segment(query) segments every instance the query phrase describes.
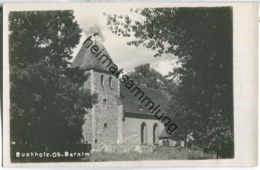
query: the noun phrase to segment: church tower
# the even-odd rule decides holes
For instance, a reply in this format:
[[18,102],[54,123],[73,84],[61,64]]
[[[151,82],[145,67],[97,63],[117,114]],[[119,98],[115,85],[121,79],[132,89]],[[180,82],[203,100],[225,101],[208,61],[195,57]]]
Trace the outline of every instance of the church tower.
[[84,88],[90,89],[92,94],[98,94],[98,98],[97,102],[88,112],[85,116],[86,120],[82,128],[83,130],[83,142],[86,143],[87,142],[93,144],[116,144],[121,143],[122,139],[121,135],[122,127],[122,121],[121,116],[123,111],[119,105],[119,96],[120,90],[119,81],[117,77],[112,74],[109,70],[107,66],[110,62],[113,63],[112,59],[102,43],[101,39],[98,35],[98,33],[94,33],[94,34],[87,38],[83,44],[79,52],[74,60],[71,67],[78,67],[86,72],[85,73],[90,75],[88,79],[84,84]]

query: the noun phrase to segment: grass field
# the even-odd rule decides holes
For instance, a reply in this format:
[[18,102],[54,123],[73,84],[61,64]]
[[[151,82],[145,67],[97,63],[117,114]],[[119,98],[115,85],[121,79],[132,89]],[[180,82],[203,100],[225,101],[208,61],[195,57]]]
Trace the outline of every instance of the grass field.
[[148,160],[186,160],[207,159],[216,159],[216,156],[212,154],[207,154],[200,151],[191,149],[181,148],[167,147],[169,148],[161,148],[156,150],[155,149],[153,153],[141,153],[134,151],[123,153],[118,152],[116,153],[97,152],[91,153],[91,154],[89,158],[84,158],[83,161],[97,162],[110,161],[127,161]]

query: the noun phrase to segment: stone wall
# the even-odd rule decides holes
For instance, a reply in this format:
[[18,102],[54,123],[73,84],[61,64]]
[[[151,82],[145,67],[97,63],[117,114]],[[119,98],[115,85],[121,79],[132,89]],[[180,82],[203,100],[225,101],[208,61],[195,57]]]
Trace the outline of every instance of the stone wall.
[[106,152],[111,153],[115,152],[120,153],[132,152],[133,151],[142,153],[145,152],[153,152],[154,150],[155,149],[159,147],[160,146],[148,145],[127,145],[123,144],[123,145],[118,144],[116,145],[96,145],[92,146],[92,148],[91,152]]
[[[117,144],[118,140],[118,111],[119,89],[119,82],[116,77],[106,73],[103,73],[91,70],[91,76],[88,81],[83,85],[87,87],[91,86],[90,87],[93,94],[98,93],[98,101],[92,109],[90,114],[86,115],[86,122],[83,126],[83,133],[84,139],[89,141],[89,143],[94,144]],[[112,87],[109,86],[109,79],[110,75],[112,78]],[[101,75],[105,76],[104,77],[104,83],[105,84],[101,85]]]
[[[96,72],[94,71],[92,75],[93,77],[92,82],[93,80],[93,92],[98,94],[98,102],[95,106],[94,110],[95,114],[95,123],[94,127],[95,139],[98,145],[99,144],[115,144],[117,143],[118,133],[117,129],[118,123],[118,103],[119,95],[118,83],[119,83],[117,78],[109,74]],[[109,79],[110,75],[112,78],[112,87],[109,87]],[[101,75],[105,76],[104,77],[104,85],[101,85]]]
[[[85,115],[85,119],[86,119],[84,124],[83,125],[82,129],[83,139],[82,143],[89,143],[93,144],[94,143],[93,124],[94,115],[93,108],[87,110],[87,114]],[[89,74],[89,77],[87,81],[85,82],[84,83],[83,88],[91,90],[92,93],[92,83],[91,79],[92,79],[91,73],[94,71],[90,70],[92,71],[86,71],[85,74]]]
[[[153,128],[154,124],[157,124],[158,126],[159,135],[158,136],[161,134],[164,128],[164,126],[159,120],[155,119],[146,119],[134,118],[130,118],[126,117],[125,120],[124,122],[123,120],[123,143],[126,144],[141,144],[141,126],[143,122],[146,124],[147,128],[147,144],[149,145],[153,145]],[[159,144],[161,145],[161,140]]]
[[85,116],[85,123],[83,124],[82,131],[83,139],[82,143],[89,143],[93,144],[94,143],[93,130],[93,126],[92,128],[93,124],[92,125],[93,116],[92,109],[89,109],[88,113]]

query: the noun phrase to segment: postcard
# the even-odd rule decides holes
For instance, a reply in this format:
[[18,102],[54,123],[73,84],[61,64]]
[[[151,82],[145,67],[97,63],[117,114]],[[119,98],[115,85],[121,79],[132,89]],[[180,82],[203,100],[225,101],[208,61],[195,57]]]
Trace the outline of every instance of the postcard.
[[70,3],[63,4],[47,3],[14,3],[3,5],[3,84],[3,157],[4,167],[174,167],[208,167],[257,166],[257,9],[257,3],[238,4],[204,3]]

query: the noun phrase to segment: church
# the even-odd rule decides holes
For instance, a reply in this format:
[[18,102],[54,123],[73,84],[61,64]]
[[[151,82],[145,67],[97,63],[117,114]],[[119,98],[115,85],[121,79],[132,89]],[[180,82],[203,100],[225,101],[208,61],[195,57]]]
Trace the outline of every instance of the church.
[[[97,102],[88,112],[85,116],[86,120],[82,128],[83,138],[81,142],[84,143],[89,143],[93,145],[111,144],[113,145],[117,144],[138,145],[155,145],[174,146],[176,142],[172,138],[171,136],[167,134],[164,124],[153,115],[150,113],[150,109],[142,106],[137,98],[120,82],[118,78],[109,71],[104,62],[98,60],[97,55],[103,55],[107,57],[106,60],[113,61],[104,46],[98,34],[93,34],[84,42],[80,50],[71,65],[72,68],[78,67],[82,70],[84,70],[86,74],[90,74],[88,80],[84,83],[83,88],[89,89],[92,94],[98,94],[98,98]],[[138,87],[158,105],[160,105],[161,110],[165,110],[169,101],[169,97],[164,90],[155,89],[144,87]],[[95,48],[89,48],[91,45],[95,45]],[[100,52],[97,51],[101,48]]]

